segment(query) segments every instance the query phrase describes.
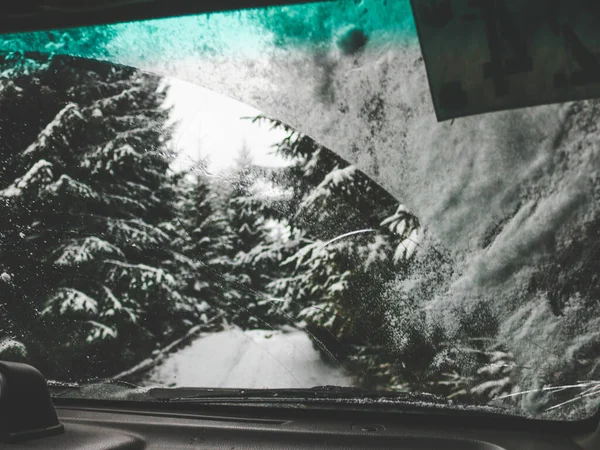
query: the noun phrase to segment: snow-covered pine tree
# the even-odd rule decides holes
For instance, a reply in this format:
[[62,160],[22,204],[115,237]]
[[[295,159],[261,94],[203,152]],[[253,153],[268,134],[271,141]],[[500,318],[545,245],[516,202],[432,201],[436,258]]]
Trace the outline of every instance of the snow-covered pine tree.
[[[166,270],[164,263],[170,256],[171,237],[159,225],[173,219],[174,211],[172,181],[168,172],[170,160],[166,144],[170,133],[165,124],[169,112],[161,108],[165,94],[159,79],[132,69],[95,61],[56,56],[39,56],[35,59],[14,55],[4,62],[12,69],[29,64],[33,69],[12,71],[1,82],[7,87],[0,96],[3,111],[2,142],[3,171],[0,181],[1,231],[9,237],[2,242],[1,266],[10,273],[24,300],[38,312],[37,326],[23,339],[33,359],[49,376],[77,378],[108,373],[134,361],[186,326],[178,320],[184,301],[173,275]],[[51,339],[47,339],[42,330],[52,328]]]
[[297,237],[293,254],[282,261],[283,273],[269,284],[270,293],[289,314],[306,323],[319,346],[324,346],[327,354],[355,361],[361,373],[368,367],[369,371],[363,378],[364,384],[379,385],[390,381],[391,373],[387,337],[379,335],[387,306],[382,298],[383,288],[387,282],[406,270],[410,258],[414,252],[420,229],[418,220],[388,193],[364,174],[329,150],[317,144],[311,139],[276,121],[271,121],[273,126],[283,128],[290,134],[278,145],[278,153],[290,160],[291,164],[278,172],[274,178],[282,190],[288,192],[286,200],[278,209],[281,213],[278,221],[286,226],[289,235]]
[[245,328],[261,328],[273,326],[275,318],[266,319],[270,308],[266,287],[279,264],[278,260],[272,258],[264,252],[265,244],[272,236],[274,223],[269,222],[271,214],[268,200],[262,194],[261,184],[270,183],[270,171],[255,165],[247,148],[243,146],[240,151],[231,174],[232,182],[226,205],[228,224],[231,231],[231,251],[230,255],[235,282],[237,298],[230,299],[230,307],[233,313],[233,322]]
[[173,243],[177,252],[173,254],[172,266],[182,287],[182,294],[186,297],[189,308],[188,323],[206,322],[218,314],[224,315],[224,309],[231,299],[237,299],[236,287],[230,271],[232,263],[230,257],[232,246],[232,236],[227,219],[221,207],[214,183],[208,175],[206,162],[202,161],[188,171],[180,173],[177,185],[178,193],[177,216],[169,227],[177,236]]

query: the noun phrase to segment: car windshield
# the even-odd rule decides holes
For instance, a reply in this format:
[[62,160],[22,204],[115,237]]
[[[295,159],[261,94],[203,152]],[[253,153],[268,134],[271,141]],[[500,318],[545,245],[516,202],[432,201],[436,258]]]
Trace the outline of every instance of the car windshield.
[[[369,391],[430,394],[450,400],[449,409],[481,404],[511,414],[541,419],[580,420],[596,413],[600,399],[600,194],[598,128],[600,102],[591,100],[504,111],[437,122],[410,1],[342,1],[244,10],[101,26],[0,36],[0,359],[28,362],[41,370],[60,397],[90,382],[146,388],[309,388],[317,386],[348,386],[357,398]],[[119,389],[94,390],[96,398],[123,398]]]

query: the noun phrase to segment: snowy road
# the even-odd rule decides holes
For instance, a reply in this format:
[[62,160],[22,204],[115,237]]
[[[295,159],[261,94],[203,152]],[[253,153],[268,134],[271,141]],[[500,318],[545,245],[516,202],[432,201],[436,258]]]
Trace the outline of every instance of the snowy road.
[[148,384],[157,384],[165,386],[250,388],[285,388],[308,387],[319,385],[337,385],[352,386],[352,380],[342,369],[323,360],[312,344],[308,336],[302,331],[290,328],[282,331],[258,330],[245,331],[235,328],[205,336],[199,338],[186,347],[168,357],[165,361],[150,372],[147,380]]

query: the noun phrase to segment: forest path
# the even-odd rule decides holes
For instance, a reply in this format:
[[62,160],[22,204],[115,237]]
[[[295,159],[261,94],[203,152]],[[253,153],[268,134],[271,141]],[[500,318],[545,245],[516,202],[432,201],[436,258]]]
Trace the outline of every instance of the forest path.
[[323,360],[306,333],[298,329],[288,327],[281,330],[242,330],[238,328],[232,328],[196,339],[188,346],[170,355],[158,366],[148,373],[146,383],[172,387],[270,388],[305,388],[320,385],[353,386],[353,380],[342,368]]

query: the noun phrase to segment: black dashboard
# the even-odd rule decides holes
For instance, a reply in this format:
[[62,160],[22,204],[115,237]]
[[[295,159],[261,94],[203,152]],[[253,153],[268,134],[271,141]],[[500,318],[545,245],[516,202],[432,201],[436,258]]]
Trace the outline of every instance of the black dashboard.
[[[95,450],[144,449],[327,449],[480,450],[562,450],[583,448],[558,427],[554,433],[550,429],[526,431],[511,427],[495,427],[492,422],[487,426],[480,424],[457,426],[451,419],[446,426],[442,418],[397,416],[386,419],[382,416],[301,410],[275,410],[267,411],[260,409],[235,413],[227,408],[216,410],[199,409],[197,413],[123,408],[73,406],[57,407],[58,416],[65,429],[64,434],[29,441],[17,444],[9,444],[10,448],[27,449],[91,449]],[[592,445],[585,448],[598,448]]]

